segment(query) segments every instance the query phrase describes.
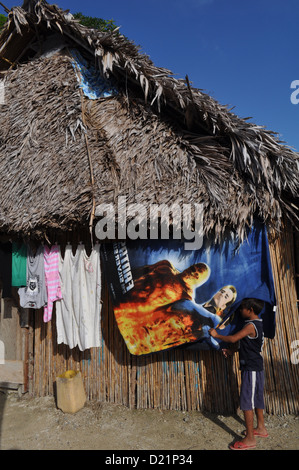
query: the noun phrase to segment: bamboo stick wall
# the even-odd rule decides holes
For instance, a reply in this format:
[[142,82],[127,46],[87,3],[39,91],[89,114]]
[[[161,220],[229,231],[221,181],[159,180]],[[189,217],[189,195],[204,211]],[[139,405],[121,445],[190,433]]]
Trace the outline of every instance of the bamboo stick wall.
[[[234,413],[238,407],[239,398],[240,374],[238,366],[238,356],[226,359],[216,351],[189,352],[177,349],[140,357],[132,356],[128,351],[116,325],[107,289],[104,286],[102,318],[102,347],[81,352],[77,349],[71,350],[66,346],[56,344],[55,309],[51,323],[44,324],[41,311],[35,312],[33,333],[34,343],[34,365],[30,383],[30,390],[35,397],[55,394],[55,377],[68,369],[81,370],[88,399],[120,404],[133,408],[155,408],[175,410],[197,410],[224,413]],[[299,412],[298,400],[299,380],[298,365],[291,363],[292,343],[299,339],[298,311],[296,301],[295,275],[292,232],[288,232],[279,240],[271,244],[270,251],[278,303],[276,336],[274,340],[266,339],[264,348],[265,372],[265,394],[266,412],[273,414],[295,414]]]

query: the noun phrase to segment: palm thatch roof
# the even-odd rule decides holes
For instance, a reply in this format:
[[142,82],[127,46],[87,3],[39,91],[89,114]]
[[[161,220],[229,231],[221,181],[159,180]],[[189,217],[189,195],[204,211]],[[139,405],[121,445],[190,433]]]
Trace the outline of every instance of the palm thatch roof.
[[[5,84],[5,104],[0,106],[0,233],[43,238],[52,229],[67,230],[88,225],[97,204],[115,202],[118,195],[127,196],[127,202],[169,204],[175,201],[182,203],[203,203],[205,210],[205,231],[219,238],[228,229],[236,231],[242,237],[256,216],[276,232],[281,229],[283,216],[298,221],[296,203],[299,188],[298,154],[277,139],[276,134],[237,115],[201,90],[191,87],[187,77],[180,81],[167,69],[156,67],[148,57],[133,43],[117,32],[102,32],[82,26],[70,14],[43,0],[26,0],[22,7],[15,7],[8,13],[8,20],[0,38],[0,72]],[[90,65],[97,67],[101,76],[118,91],[108,97],[89,99],[83,93],[75,73],[72,52],[75,48]]]

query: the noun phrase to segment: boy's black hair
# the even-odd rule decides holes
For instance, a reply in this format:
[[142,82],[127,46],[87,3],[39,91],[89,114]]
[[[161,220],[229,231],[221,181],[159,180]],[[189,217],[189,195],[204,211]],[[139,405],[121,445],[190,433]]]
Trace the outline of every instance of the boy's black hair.
[[243,299],[240,308],[245,308],[249,310],[252,308],[252,309],[256,315],[259,315],[263,309],[264,307],[264,302],[258,299],[252,298]]

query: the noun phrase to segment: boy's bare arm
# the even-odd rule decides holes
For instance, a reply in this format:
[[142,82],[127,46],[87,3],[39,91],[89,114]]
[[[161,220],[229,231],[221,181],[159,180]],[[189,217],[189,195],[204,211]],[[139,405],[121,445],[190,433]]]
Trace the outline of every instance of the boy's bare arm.
[[255,336],[255,331],[254,326],[250,323],[249,323],[241,330],[233,335],[226,335],[228,336],[221,335],[217,333],[216,329],[213,329],[213,328],[209,330],[209,334],[214,338],[219,339],[229,344],[232,344],[237,343],[243,338],[246,336]]

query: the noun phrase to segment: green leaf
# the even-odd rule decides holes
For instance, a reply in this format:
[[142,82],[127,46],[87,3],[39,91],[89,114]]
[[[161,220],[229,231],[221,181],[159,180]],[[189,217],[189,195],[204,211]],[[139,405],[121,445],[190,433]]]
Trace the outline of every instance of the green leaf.
[[81,24],[89,28],[96,29],[103,31],[112,31],[117,27],[113,20],[105,20],[101,18],[86,16],[84,15],[80,12],[73,14],[74,18],[80,22],[80,24]]
[[1,31],[2,30],[7,19],[7,17],[5,15],[1,14],[0,15],[0,33]]

